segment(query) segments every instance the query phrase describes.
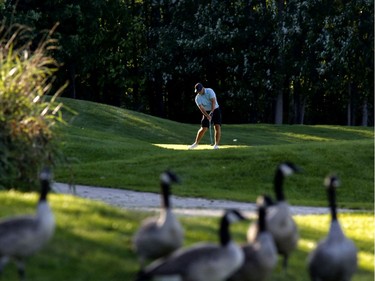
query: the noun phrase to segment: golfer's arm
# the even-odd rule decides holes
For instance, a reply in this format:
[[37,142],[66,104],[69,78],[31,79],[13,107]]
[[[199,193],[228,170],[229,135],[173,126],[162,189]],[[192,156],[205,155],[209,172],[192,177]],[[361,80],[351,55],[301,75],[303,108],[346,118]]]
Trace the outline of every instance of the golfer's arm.
[[211,99],[212,107],[211,105],[211,110],[210,114],[214,111],[216,102],[216,99],[214,98]]
[[209,115],[202,105],[200,105],[199,108],[203,115],[207,117],[208,119],[209,117]]

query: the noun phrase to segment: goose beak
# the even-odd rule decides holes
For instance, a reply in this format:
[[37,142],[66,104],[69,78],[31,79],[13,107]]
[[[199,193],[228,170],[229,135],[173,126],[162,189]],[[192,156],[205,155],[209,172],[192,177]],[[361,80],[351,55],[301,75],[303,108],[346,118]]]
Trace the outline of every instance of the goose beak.
[[165,183],[167,184],[176,183],[180,183],[180,180],[178,176],[173,172],[169,170],[167,170],[160,175],[160,180]]
[[302,168],[299,166],[295,164],[290,162],[286,162],[288,165],[289,166],[292,168],[295,173],[302,173],[304,172]]
[[172,181],[172,182],[180,184],[178,183],[181,183],[181,181],[179,177],[173,172],[169,171],[166,172],[169,174],[170,178]]

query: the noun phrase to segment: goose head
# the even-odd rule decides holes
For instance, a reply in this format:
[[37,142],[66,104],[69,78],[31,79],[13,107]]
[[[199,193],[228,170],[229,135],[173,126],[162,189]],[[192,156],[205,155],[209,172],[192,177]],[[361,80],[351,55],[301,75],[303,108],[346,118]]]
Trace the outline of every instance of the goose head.
[[52,173],[50,169],[46,167],[41,171],[41,172],[39,176],[41,189],[40,194],[40,201],[46,201],[48,192],[50,191],[50,182],[52,178]]
[[256,201],[256,205],[259,207],[263,206],[263,207],[267,208],[271,206],[275,205],[275,203],[271,196],[263,194],[263,195],[258,196],[257,200]]
[[220,243],[222,246],[226,246],[231,240],[231,234],[230,236],[229,226],[233,223],[244,220],[246,220],[246,218],[237,210],[233,209],[230,209],[226,210],[222,218],[221,219],[219,231]]
[[331,212],[332,221],[337,221],[336,201],[336,188],[340,186],[340,182],[338,177],[334,175],[330,175],[326,177],[324,181],[324,184],[327,189],[327,193],[328,197],[329,205]]
[[258,220],[257,222],[258,226],[258,230],[257,228],[258,233],[267,231],[266,230],[266,208],[271,205],[273,204],[272,200],[269,196],[263,195],[262,196],[258,196],[256,203],[258,210]]
[[170,199],[169,201],[170,193],[170,186],[174,183],[180,183],[180,181],[176,174],[169,170],[167,170],[160,175],[160,181],[162,200],[163,204],[166,209],[170,208]]
[[173,183],[179,183],[180,181],[180,180],[177,175],[173,172],[169,170],[167,170],[161,174],[160,177],[161,184],[166,185],[171,185]]
[[274,178],[274,187],[277,201],[284,201],[285,199],[284,193],[283,190],[283,183],[285,178],[295,173],[297,173],[302,172],[300,168],[294,164],[290,162],[284,162],[280,164],[279,164],[276,170]]

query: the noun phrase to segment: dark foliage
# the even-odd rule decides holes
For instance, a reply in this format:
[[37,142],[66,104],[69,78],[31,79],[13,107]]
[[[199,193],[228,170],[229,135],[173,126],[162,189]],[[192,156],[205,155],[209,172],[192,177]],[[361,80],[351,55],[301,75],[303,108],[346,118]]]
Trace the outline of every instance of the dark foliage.
[[[193,85],[198,81],[215,90],[223,110],[224,123],[273,123],[277,114],[282,114],[284,123],[312,124],[373,125],[373,54],[373,1],[368,0],[327,2],[314,0],[266,1],[238,1],[155,0],[73,1],[51,0],[43,1],[10,1],[2,8],[7,21],[27,24],[37,31],[50,28],[57,22],[61,23],[55,34],[62,47],[53,56],[64,65],[57,75],[61,81],[70,80],[70,85],[64,96],[102,102],[184,122],[195,123],[199,121],[199,113],[193,102]],[[276,113],[282,104],[282,112]]]

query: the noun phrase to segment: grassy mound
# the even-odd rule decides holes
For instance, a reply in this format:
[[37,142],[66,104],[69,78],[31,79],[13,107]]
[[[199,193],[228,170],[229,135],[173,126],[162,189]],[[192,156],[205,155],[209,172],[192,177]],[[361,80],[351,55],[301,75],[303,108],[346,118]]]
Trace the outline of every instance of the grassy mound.
[[[60,128],[63,149],[71,164],[59,167],[56,171],[56,179],[62,182],[129,189],[141,191],[159,192],[159,187],[155,180],[164,169],[173,169],[182,179],[182,185],[175,187],[173,193],[178,195],[254,202],[257,196],[264,193],[273,194],[272,181],[275,167],[282,161],[293,161],[305,171],[286,180],[285,194],[292,204],[318,206],[326,206],[326,198],[322,183],[325,176],[330,173],[336,173],[342,179],[342,186],[338,193],[339,207],[373,209],[374,187],[374,138],[373,128],[359,127],[286,125],[281,126],[261,124],[223,125],[222,149],[215,151],[210,148],[208,133],[205,137],[200,150],[187,150],[188,145],[192,143],[199,125],[199,114],[197,113],[197,124],[184,124],[106,105],[70,99],[61,99],[65,105],[78,113],[71,120],[68,125]],[[65,118],[71,119],[67,111]]]

